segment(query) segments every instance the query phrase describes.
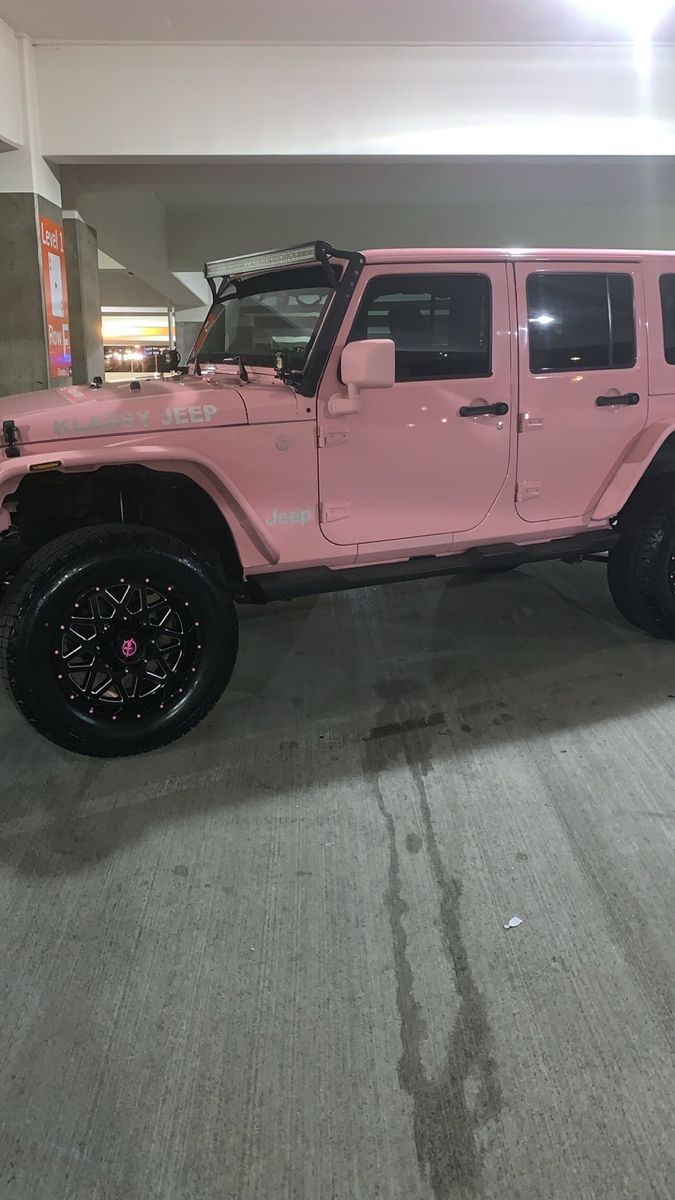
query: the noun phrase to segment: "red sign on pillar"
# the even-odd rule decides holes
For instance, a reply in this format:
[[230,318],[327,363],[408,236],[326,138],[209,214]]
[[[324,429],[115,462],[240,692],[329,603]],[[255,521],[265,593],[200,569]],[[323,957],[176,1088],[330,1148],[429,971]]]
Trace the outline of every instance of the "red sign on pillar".
[[71,357],[65,257],[63,234],[63,226],[59,223],[40,216],[40,227],[43,285],[45,298],[50,370],[51,378],[71,377]]

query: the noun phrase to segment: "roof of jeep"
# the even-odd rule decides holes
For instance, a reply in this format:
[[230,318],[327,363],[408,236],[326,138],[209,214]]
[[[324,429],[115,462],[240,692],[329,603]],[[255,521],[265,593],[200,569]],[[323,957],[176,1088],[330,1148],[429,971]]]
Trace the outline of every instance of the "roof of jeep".
[[373,249],[362,251],[366,262],[375,264],[420,262],[467,261],[549,260],[554,261],[635,261],[655,257],[673,257],[675,251],[557,248],[425,248],[412,248]]

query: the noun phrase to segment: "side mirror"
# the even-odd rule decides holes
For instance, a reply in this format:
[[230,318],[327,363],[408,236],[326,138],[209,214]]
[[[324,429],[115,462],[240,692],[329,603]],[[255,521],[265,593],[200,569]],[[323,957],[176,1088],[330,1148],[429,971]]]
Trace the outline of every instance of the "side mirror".
[[362,390],[385,388],[393,387],[395,380],[395,343],[389,339],[374,339],[349,343],[342,352],[340,365],[342,381],[347,385],[347,397],[334,396],[328,401],[328,408],[331,415],[343,415],[358,411],[360,407],[360,394]]

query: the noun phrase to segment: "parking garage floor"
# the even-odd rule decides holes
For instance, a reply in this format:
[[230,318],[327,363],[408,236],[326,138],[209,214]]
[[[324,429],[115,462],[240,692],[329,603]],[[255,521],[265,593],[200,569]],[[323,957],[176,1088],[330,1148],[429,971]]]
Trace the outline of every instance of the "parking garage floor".
[[417,583],[242,611],[242,651],[232,686],[212,716],[182,743],[143,758],[113,762],[78,759],[41,741],[3,701],[0,789],[0,1195],[6,1200],[598,1200],[672,1198],[675,1173],[674,1061],[675,903],[675,645],[653,642],[621,622],[605,590],[603,566],[544,566],[501,576]]

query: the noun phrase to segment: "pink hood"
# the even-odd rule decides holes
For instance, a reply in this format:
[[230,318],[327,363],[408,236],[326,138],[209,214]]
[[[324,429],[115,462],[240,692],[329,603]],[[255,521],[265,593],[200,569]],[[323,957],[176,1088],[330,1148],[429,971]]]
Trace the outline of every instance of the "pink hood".
[[229,382],[184,376],[177,380],[140,380],[140,388],[132,390],[128,381],[107,384],[97,389],[86,386],[73,386],[6,397],[0,401],[0,420],[13,419],[17,427],[20,444],[42,443],[67,439],[136,434],[208,425],[215,426],[247,424],[247,412],[240,391]]

